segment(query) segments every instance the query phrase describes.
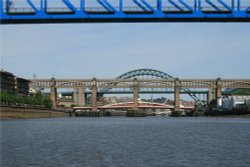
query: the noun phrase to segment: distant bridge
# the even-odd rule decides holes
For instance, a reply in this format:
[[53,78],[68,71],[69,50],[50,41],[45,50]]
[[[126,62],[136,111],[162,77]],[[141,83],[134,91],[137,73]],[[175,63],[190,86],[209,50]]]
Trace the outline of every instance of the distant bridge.
[[[84,96],[86,89],[91,90],[91,101],[92,105],[91,108],[94,112],[98,109],[97,100],[99,90],[103,94],[108,91],[112,89],[120,89],[133,90],[133,106],[134,110],[138,109],[139,102],[138,104],[139,91],[145,89],[153,91],[155,89],[172,89],[174,93],[174,98],[175,104],[173,109],[177,111],[180,110],[180,92],[185,91],[195,99],[197,98],[190,89],[206,89],[208,92],[207,96],[208,102],[213,99],[217,100],[217,104],[221,106],[222,89],[229,88],[250,88],[250,79],[223,79],[219,78],[215,79],[185,79],[173,78],[165,73],[156,70],[146,69],[142,69],[129,72],[116,79],[95,79],[97,78],[89,79],[54,79],[56,78],[48,79],[31,79],[31,87],[36,88],[50,88],[50,95],[53,102],[53,106],[56,107],[57,103],[57,88],[73,88],[75,93],[76,98],[81,102],[85,101]],[[84,105],[84,103],[79,104]]]
[[77,0],[63,0],[56,3],[52,0],[39,0],[35,1],[31,0],[0,0],[0,24],[14,24],[37,23],[76,23],[80,22],[84,23],[109,22],[250,22],[250,0],[152,0]]
[[[116,79],[132,79],[136,78],[149,79],[149,76],[151,80],[153,78],[156,79],[162,79],[171,80],[175,79],[174,77],[164,72],[158,70],[150,69],[136,69],[138,70],[133,70],[123,74],[117,77]],[[187,94],[198,103],[202,105],[204,105],[204,102],[195,96],[197,95],[195,94],[202,94],[201,91],[193,91],[187,88],[181,88],[180,93],[185,94]],[[143,89],[139,89],[138,92],[141,93],[157,93],[161,94],[161,92],[166,94],[169,93],[173,92],[173,89],[172,91],[168,89],[161,88],[160,90],[156,90],[152,88],[145,88]],[[102,89],[98,92],[102,92],[105,94],[111,93],[111,91],[109,91],[113,89],[108,88],[110,89]],[[126,90],[121,91],[124,92],[129,93],[129,90],[125,91]],[[205,94],[208,92],[204,92],[203,90],[203,94]]]
[[[114,109],[127,110],[132,110],[134,105],[134,103],[132,102],[125,102],[121,103],[117,103],[101,106],[96,107],[101,110],[110,110]],[[172,105],[165,104],[161,103],[143,102],[138,102],[138,108],[141,109],[174,109],[174,106]],[[84,107],[74,107],[74,110],[91,110],[91,106],[86,106]],[[194,109],[194,106],[181,106],[180,109],[189,110]]]

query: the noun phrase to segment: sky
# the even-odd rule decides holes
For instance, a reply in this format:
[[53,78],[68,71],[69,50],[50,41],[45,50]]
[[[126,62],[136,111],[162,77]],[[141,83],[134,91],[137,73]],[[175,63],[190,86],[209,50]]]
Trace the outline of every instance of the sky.
[[144,68],[155,69],[169,74],[175,77],[184,78],[250,78],[250,23],[117,23],[91,24],[81,23],[79,24],[40,24],[18,25],[0,25],[0,42],[1,68],[23,78],[31,79],[34,75],[38,78],[66,78],[89,79],[95,77],[100,79],[113,78],[132,70]]

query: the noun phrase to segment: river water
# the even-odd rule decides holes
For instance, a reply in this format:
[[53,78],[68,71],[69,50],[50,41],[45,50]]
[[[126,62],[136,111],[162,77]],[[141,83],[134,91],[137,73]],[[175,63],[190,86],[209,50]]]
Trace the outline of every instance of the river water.
[[1,128],[0,147],[1,151],[0,164],[1,167],[216,167],[250,167],[250,118],[183,118],[161,117],[132,118],[120,117],[84,118],[71,118],[30,119],[22,120],[1,120]]

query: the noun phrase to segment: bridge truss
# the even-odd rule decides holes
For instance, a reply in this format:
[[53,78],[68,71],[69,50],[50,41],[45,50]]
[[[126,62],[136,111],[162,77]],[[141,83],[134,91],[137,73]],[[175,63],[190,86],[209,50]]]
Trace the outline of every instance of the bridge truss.
[[58,1],[54,0],[0,0],[0,24],[37,23],[67,23],[81,22],[85,23],[104,22],[250,22],[250,0],[74,0],[62,0]]
[[[70,88],[89,87],[89,88],[93,86],[93,80],[97,81],[97,87],[100,88],[133,88],[133,79],[56,79],[55,81],[55,85],[53,85],[57,88]],[[178,85],[182,88],[216,88],[216,79],[178,79],[178,80],[180,84]],[[174,88],[176,79],[172,80],[158,79],[138,79],[139,85],[142,88]],[[239,88],[250,88],[250,79],[221,79],[221,84],[222,88],[230,88],[234,89]],[[50,79],[31,79],[31,87],[36,88],[50,88],[52,84],[52,80]]]
[[[153,76],[157,78],[169,80],[174,80],[175,78],[168,74],[157,70],[149,69],[137,69],[139,70],[134,70],[126,73],[118,77],[117,79],[127,79],[136,78],[142,76],[142,77],[147,76]],[[182,93],[186,93],[196,102],[201,105],[203,105],[205,104],[204,101],[203,101],[197,97],[195,92],[190,90],[189,88],[182,88],[181,87]],[[165,92],[167,92],[166,90]],[[153,93],[153,90],[152,91]]]
[[78,79],[52,79],[33,79],[31,83],[31,87],[36,88],[50,88],[50,93],[52,101],[54,106],[56,106],[56,89],[59,88],[88,88],[92,90],[92,109],[94,112],[97,108],[97,98],[98,90],[106,89],[119,88],[127,88],[133,90],[134,98],[134,103],[137,103],[138,94],[140,89],[147,88],[169,88],[174,89],[175,97],[175,109],[178,110],[179,106],[179,98],[180,90],[183,89],[199,88],[204,89],[211,89],[215,90],[215,99],[218,100],[222,95],[222,88],[250,88],[250,79],[219,79],[221,78],[215,79],[177,79],[179,78],[171,79],[122,79],[88,79],[84,80]]

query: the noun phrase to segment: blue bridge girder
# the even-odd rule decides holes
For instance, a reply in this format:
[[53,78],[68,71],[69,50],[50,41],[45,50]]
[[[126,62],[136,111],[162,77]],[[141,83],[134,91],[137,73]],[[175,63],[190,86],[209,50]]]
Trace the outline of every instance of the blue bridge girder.
[[[64,0],[58,1],[58,7],[53,7],[48,4],[54,0],[0,0],[0,24],[9,24],[42,23],[74,23],[81,22],[85,23],[106,22],[250,22],[250,0],[90,0],[97,5],[95,6],[86,4],[87,0]],[[24,5],[17,5],[21,1]]]

